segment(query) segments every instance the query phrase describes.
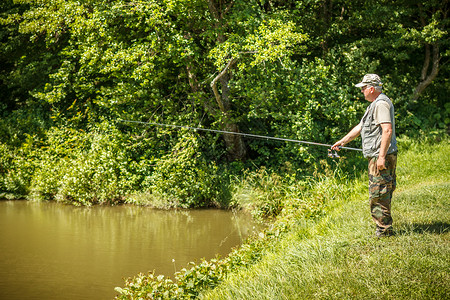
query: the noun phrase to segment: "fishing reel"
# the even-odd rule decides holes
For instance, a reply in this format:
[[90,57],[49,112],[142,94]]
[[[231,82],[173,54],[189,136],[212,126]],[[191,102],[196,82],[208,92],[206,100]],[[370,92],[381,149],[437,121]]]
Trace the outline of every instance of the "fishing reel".
[[328,149],[328,157],[334,158],[338,158],[340,157],[337,152],[338,151],[333,151],[332,149]]

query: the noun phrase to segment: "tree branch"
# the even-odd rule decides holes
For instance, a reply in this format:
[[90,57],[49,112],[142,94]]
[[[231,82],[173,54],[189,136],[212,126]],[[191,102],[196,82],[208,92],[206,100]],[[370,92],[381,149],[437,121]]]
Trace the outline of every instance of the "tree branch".
[[[412,100],[413,102],[417,101],[420,96],[427,86],[429,86],[433,80],[437,77],[439,70],[439,63],[440,59],[439,54],[439,46],[438,42],[431,45],[430,44],[425,44],[425,57],[420,78],[420,82],[416,88],[413,95]],[[419,10],[419,14],[420,22],[423,28],[426,26],[426,21],[424,16],[423,7],[422,3],[418,3]],[[430,73],[428,74],[429,67],[430,63],[430,58],[432,62],[432,68]],[[430,49],[430,45],[432,48],[432,54],[431,56]]]
[[211,85],[211,89],[212,87],[217,102],[221,111],[225,113],[227,112],[221,96],[218,91],[217,85],[217,81],[221,79],[236,62],[238,58],[232,58],[221,72],[212,80]]
[[430,61],[430,57],[431,55],[430,50],[430,46],[431,45],[427,44],[425,46],[425,57],[422,69],[421,76],[421,81],[424,81],[426,78],[429,67]]
[[[227,73],[239,59],[239,55],[238,57],[234,57],[229,61],[225,67],[212,81],[210,85],[214,93],[217,102],[221,111],[225,113],[226,113],[228,109],[227,108],[219,92],[217,87],[217,83],[221,78],[227,74]],[[238,54],[253,54],[259,52],[257,51],[247,51],[243,52],[239,52]]]
[[[421,94],[425,89],[425,88],[431,84],[433,80],[437,77],[439,70],[439,46],[437,43],[432,45],[432,49],[433,53],[432,58],[432,68],[430,74],[427,75],[427,70],[422,70],[422,74],[423,78],[422,77],[421,81],[416,88],[413,95],[413,101],[417,101]],[[425,68],[425,64],[424,62],[424,66]]]

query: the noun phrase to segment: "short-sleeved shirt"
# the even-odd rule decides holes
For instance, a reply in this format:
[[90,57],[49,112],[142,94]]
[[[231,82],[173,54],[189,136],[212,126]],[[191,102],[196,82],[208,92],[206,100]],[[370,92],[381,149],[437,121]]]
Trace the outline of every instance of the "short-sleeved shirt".
[[384,123],[392,123],[391,117],[390,114],[390,106],[388,102],[384,101],[381,101],[375,106],[374,111],[374,116],[375,124],[378,125]]

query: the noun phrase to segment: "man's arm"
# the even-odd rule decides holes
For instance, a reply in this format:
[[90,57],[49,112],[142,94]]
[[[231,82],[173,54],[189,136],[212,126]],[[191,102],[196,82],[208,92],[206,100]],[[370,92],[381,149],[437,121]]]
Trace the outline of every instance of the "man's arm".
[[385,163],[385,159],[390,143],[392,135],[392,124],[390,123],[381,123],[380,125],[382,129],[382,135],[380,149],[379,155],[377,161],[377,166],[378,170],[381,170],[386,169]]
[[345,136],[340,140],[334,144],[331,148],[334,150],[340,150],[339,147],[341,147],[345,145],[356,138],[357,137],[358,137],[361,131],[361,123],[356,126]]

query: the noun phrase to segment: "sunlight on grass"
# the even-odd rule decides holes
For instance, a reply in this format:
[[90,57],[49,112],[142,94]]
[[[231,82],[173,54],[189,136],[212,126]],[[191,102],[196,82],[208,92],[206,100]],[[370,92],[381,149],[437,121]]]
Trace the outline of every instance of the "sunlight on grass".
[[[409,145],[409,150],[400,156],[398,171],[399,187],[394,194],[393,205],[393,213],[396,236],[380,239],[374,237],[374,226],[371,220],[368,206],[367,193],[358,188],[353,189],[355,193],[345,201],[333,202],[327,214],[318,220],[303,220],[258,264],[246,270],[233,274],[217,288],[202,295],[201,299],[445,299],[450,293],[450,180],[449,143],[445,141],[435,145]],[[365,185],[366,178],[359,178],[353,185],[361,187]]]

